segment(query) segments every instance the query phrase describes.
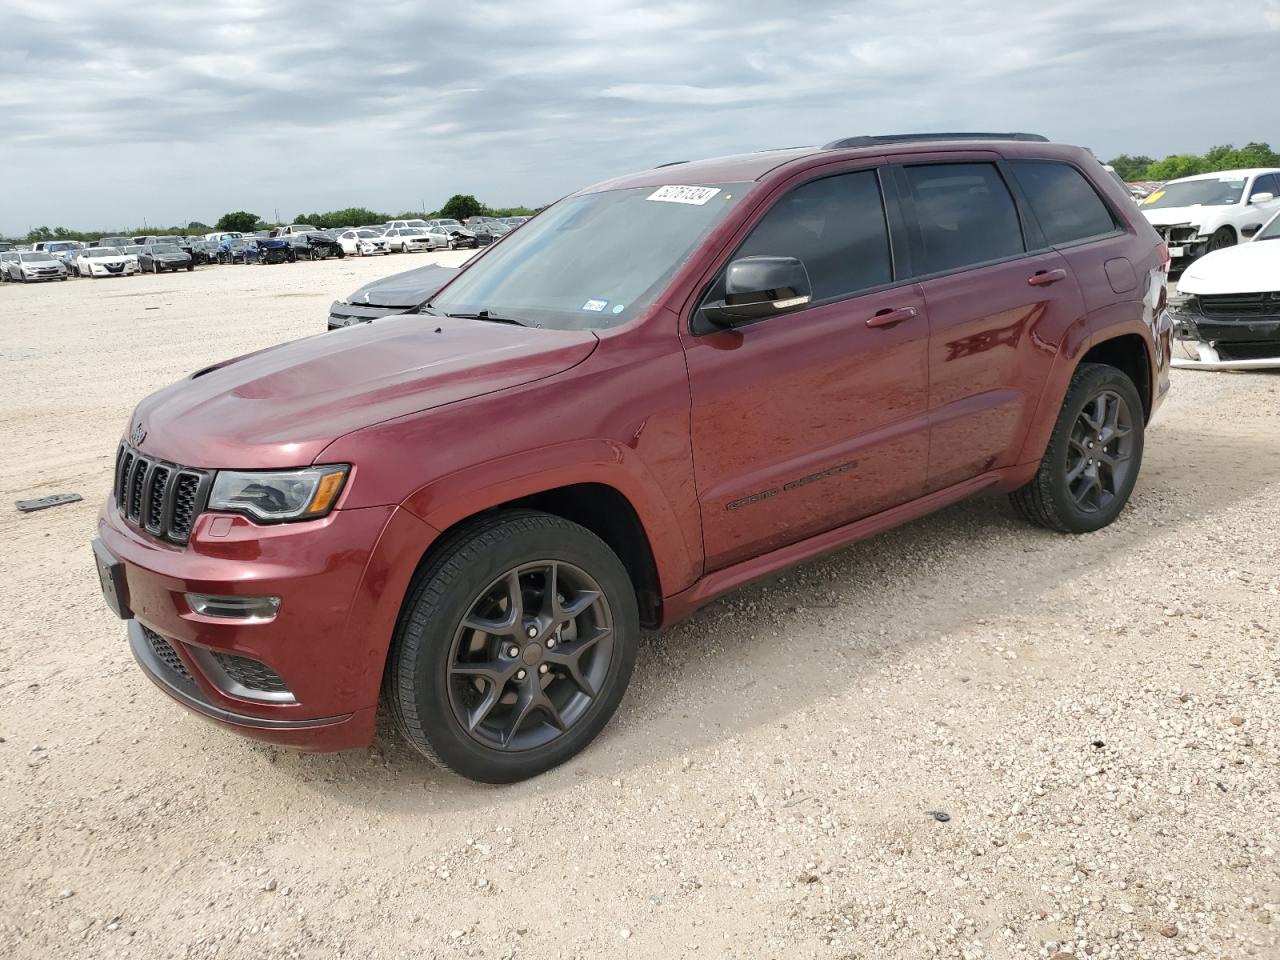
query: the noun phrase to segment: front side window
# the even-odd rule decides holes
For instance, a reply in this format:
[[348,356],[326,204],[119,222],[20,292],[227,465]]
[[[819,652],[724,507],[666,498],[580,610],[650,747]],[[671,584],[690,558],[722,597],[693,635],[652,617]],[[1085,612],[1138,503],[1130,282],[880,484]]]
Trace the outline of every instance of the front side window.
[[758,223],[733,257],[772,256],[795,257],[803,262],[810,278],[813,301],[835,299],[892,281],[892,265],[885,213],[877,173],[868,170],[828,177],[799,186],[781,198]]
[[1280,195],[1280,176],[1270,174],[1261,176],[1256,179],[1250,193],[1250,197],[1259,193],[1270,193],[1274,196]]
[[1013,160],[1009,164],[1030,205],[1049,245],[1058,245],[1113,233],[1117,227],[1113,215],[1083,174],[1069,164],[1053,161],[1029,160]]
[[488,252],[453,281],[428,305],[431,312],[456,315],[501,317],[523,323],[565,329],[598,329],[621,324],[649,306],[697,247],[701,239],[734,208],[746,191],[746,185],[725,183],[716,185],[632,187],[577,195],[562,200]]
[[917,274],[931,274],[1016,256],[1025,250],[1014,202],[996,167],[989,163],[961,163],[910,166],[905,168],[906,178],[913,198],[922,248],[922,263],[917,266]]

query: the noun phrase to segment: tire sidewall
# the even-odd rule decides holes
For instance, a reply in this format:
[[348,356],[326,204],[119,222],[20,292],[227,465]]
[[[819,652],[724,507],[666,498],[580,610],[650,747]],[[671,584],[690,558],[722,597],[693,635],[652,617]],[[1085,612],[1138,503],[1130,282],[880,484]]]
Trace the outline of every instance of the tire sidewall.
[[[1094,531],[1111,524],[1126,506],[1139,475],[1144,451],[1145,435],[1144,408],[1136,387],[1126,374],[1114,367],[1098,365],[1093,367],[1077,380],[1062,409],[1058,427],[1048,454],[1053,468],[1049,480],[1051,491],[1057,510],[1072,531],[1081,533]],[[1131,455],[1132,464],[1126,480],[1106,509],[1093,512],[1082,511],[1076,504],[1067,483],[1067,461],[1071,429],[1085,406],[1102,390],[1110,390],[1122,396],[1128,406],[1133,422],[1134,449]]]
[[[522,780],[557,766],[581,751],[603,729],[621,702],[634,665],[639,638],[638,614],[633,586],[620,560],[601,540],[579,526],[560,520],[551,528],[506,531],[501,542],[478,552],[458,570],[446,564],[436,567],[406,609],[395,648],[399,659],[393,672],[412,675],[412,702],[403,702],[406,692],[396,684],[390,695],[400,697],[406,735],[415,742],[422,735],[428,742],[429,752],[458,774],[482,782],[505,783]],[[543,560],[556,560],[572,564],[589,573],[600,584],[613,619],[614,643],[608,673],[597,697],[571,730],[542,747],[514,754],[496,750],[474,740],[457,722],[449,701],[447,670],[456,628],[482,591],[511,568]],[[465,552],[475,539],[456,545]]]

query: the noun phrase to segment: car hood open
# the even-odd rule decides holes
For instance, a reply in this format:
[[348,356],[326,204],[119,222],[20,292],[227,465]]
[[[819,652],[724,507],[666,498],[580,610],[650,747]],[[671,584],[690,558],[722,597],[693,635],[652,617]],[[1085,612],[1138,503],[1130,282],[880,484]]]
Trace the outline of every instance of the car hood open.
[[1280,290],[1280,239],[1246,243],[1209,253],[1193,262],[1178,280],[1178,288],[1181,293],[1201,295],[1272,292]]
[[285,343],[199,372],[144,399],[125,429],[126,436],[139,423],[146,432],[143,452],[183,465],[208,468],[273,468],[308,465],[332,440],[363,427],[537,380],[568,370],[588,357],[598,341],[592,332],[538,329],[478,321],[412,314]]

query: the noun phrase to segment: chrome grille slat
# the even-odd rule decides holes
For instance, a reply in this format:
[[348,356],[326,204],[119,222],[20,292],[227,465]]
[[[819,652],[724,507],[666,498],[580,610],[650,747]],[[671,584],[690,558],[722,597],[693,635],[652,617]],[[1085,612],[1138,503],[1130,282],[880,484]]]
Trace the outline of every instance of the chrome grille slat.
[[170,542],[181,545],[188,541],[195,519],[203,509],[212,477],[212,472],[181,466],[149,457],[122,443],[117,455],[113,498],[121,514],[129,523]]

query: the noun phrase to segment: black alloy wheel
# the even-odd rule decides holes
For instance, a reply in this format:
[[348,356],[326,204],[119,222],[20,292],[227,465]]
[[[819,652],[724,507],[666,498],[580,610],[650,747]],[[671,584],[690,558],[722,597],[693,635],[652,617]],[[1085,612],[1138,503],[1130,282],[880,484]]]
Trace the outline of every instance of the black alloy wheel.
[[613,649],[614,621],[599,584],[587,573],[572,564],[547,559],[514,566],[481,591],[455,633],[450,655],[449,696],[455,719],[475,739],[489,747],[508,752],[544,746],[567,731],[587,711],[604,681]]
[[634,588],[618,556],[592,532],[561,517],[530,511],[509,511],[475,520],[447,536],[416,575],[405,602],[390,651],[384,683],[384,699],[404,737],[431,762],[481,782],[508,783],[534,776],[574,756],[600,732],[618,707],[634,664],[640,628]]
[[1144,446],[1145,410],[1135,384],[1125,372],[1109,365],[1085,363],[1076,370],[1069,385],[1056,424],[1035,477],[1010,495],[1013,504],[1029,520],[1059,532],[1082,533],[1098,530],[1114,521],[1127,503],[1139,474]]
[[1235,232],[1230,226],[1222,226],[1213,233],[1207,246],[1207,252],[1211,252],[1236,245],[1237,239]]

